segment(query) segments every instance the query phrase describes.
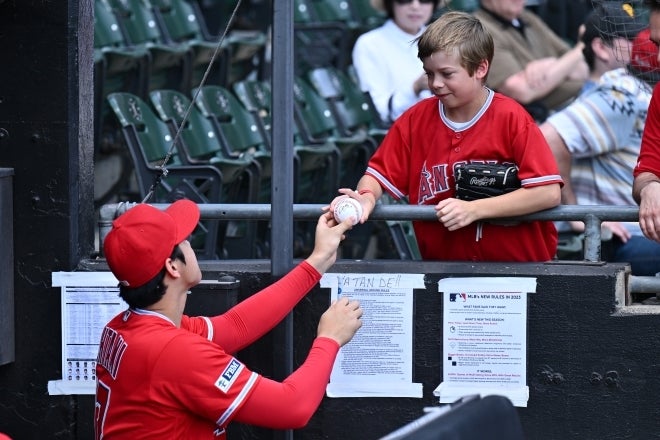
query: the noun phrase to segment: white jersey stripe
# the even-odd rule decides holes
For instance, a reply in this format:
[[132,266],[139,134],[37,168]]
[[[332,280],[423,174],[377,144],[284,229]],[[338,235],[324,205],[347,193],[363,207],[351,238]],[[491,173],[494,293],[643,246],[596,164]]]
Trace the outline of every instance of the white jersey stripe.
[[216,423],[218,426],[222,427],[226,423],[229,418],[236,410],[240,405],[246,397],[248,393],[255,384],[257,379],[260,376],[256,373],[252,372],[248,380],[237,397],[227,409],[221,416]]

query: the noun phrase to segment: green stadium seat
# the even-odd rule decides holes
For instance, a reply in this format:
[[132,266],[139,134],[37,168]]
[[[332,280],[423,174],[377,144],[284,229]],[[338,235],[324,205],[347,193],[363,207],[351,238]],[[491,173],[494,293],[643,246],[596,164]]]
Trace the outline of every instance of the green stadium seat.
[[301,75],[313,68],[325,66],[335,66],[342,68],[349,64],[351,55],[350,41],[352,37],[348,24],[338,19],[330,19],[326,9],[316,7],[317,0],[294,0],[294,67],[296,75]]
[[[296,125],[294,125],[294,148],[296,175],[295,203],[325,203],[330,197],[334,196],[339,180],[339,168],[340,152],[332,140],[326,140],[310,143],[303,142]],[[255,80],[244,80],[234,83],[233,88],[235,93],[243,105],[253,116],[258,123],[264,135],[268,148],[272,150],[270,142],[271,136],[272,110],[272,98],[270,82]]]
[[249,154],[260,164],[261,170],[260,188],[258,198],[258,203],[270,203],[271,195],[272,157],[256,122],[250,113],[244,108],[230,90],[222,86],[209,85],[193,89],[191,94],[195,100],[195,104],[201,112],[212,124],[218,137],[225,147],[227,153],[231,156],[239,156],[243,154]]
[[108,0],[123,31],[128,44],[146,49],[150,55],[148,83],[148,91],[159,89],[187,90],[192,86],[190,77],[192,58],[192,53],[187,45],[178,43],[166,43],[157,24],[157,20],[147,0]]
[[353,12],[354,17],[361,22],[365,31],[375,28],[383,24],[387,18],[386,14],[379,10],[374,9],[371,5],[370,0],[350,0],[349,4]]
[[[167,123],[173,138],[179,130],[178,153],[183,162],[191,165],[202,164],[217,167],[223,175],[223,203],[255,203],[257,199],[260,174],[260,166],[249,153],[230,157],[225,155],[223,147],[216,135],[212,123],[202,115],[187,96],[180,92],[172,90],[158,90],[150,92],[150,100],[161,120]],[[221,222],[220,238],[224,258],[254,258],[258,255],[256,241],[257,222],[249,221]],[[185,116],[187,122],[182,125]]]
[[340,135],[337,123],[328,104],[307,81],[300,77],[294,77],[294,114],[298,132],[304,143],[333,142],[340,151],[340,175],[339,187],[354,187],[366,168],[367,161],[373,151],[373,140],[368,137],[365,132],[360,132],[346,136]]
[[[116,92],[108,95],[107,100],[121,127],[125,143],[133,160],[135,175],[140,194],[143,199],[150,195],[149,203],[169,203],[181,198],[187,198],[197,203],[220,203],[222,191],[222,176],[219,170],[213,166],[193,165],[182,165],[175,150],[171,149],[173,138],[166,124],[157,117],[145,101],[135,95],[124,92]],[[207,220],[201,221],[192,238],[191,243],[201,258],[211,259],[218,258],[218,221]],[[167,171],[167,175],[162,175],[163,165]]]
[[113,120],[107,118],[110,112],[105,99],[109,93],[122,91],[142,96],[146,94],[149,57],[148,51],[143,48],[129,47],[126,42],[116,18],[107,0],[94,0],[95,11],[94,20],[94,57],[95,133],[94,140],[96,148],[100,148],[101,139],[106,123]]
[[158,21],[165,42],[186,44],[192,52],[192,63],[191,86],[200,84],[212,60],[213,62],[212,68],[206,80],[208,84],[226,85],[229,77],[231,52],[230,43],[225,39],[218,48],[220,38],[213,38],[204,31],[195,11],[191,4],[185,0],[150,0],[154,14]]
[[[249,10],[258,9],[252,4],[243,0],[242,5],[230,26],[226,35],[226,41],[230,48],[231,58],[229,69],[228,78],[224,86],[228,86],[239,80],[254,76],[258,78],[264,77],[268,64],[266,54],[268,38],[266,32],[270,23],[270,9],[265,7],[260,12],[266,17],[258,23],[249,23],[246,28],[244,17]],[[239,0],[186,0],[196,12],[197,21],[202,25],[202,30],[208,40],[216,41],[224,33]],[[263,2],[263,6],[267,6],[267,2]]]

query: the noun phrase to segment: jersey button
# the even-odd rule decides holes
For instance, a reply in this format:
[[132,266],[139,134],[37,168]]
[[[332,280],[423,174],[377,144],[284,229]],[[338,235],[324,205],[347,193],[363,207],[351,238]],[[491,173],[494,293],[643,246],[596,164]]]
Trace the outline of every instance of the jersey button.
[[458,153],[460,151],[460,147],[456,147],[455,146],[454,151]]
[[460,139],[462,138],[462,134],[460,133],[455,133],[455,137],[456,139]]

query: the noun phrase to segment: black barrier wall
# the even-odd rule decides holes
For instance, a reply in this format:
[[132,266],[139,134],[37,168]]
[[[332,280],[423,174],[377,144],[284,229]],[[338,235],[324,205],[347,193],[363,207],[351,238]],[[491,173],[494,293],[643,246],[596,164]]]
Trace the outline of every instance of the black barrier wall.
[[[517,408],[527,439],[632,439],[655,438],[660,424],[655,416],[655,405],[660,388],[658,361],[654,353],[659,339],[655,328],[660,320],[656,306],[625,306],[627,266],[611,264],[480,264],[386,261],[339,261],[330,272],[345,273],[424,273],[425,289],[414,290],[414,364],[413,381],[423,383],[423,398],[324,398],[321,406],[307,427],[294,432],[295,439],[376,439],[421,416],[425,407],[439,404],[432,392],[442,380],[442,322],[443,306],[437,283],[442,278],[487,276],[506,277],[534,277],[537,281],[537,291],[528,297],[527,362],[528,407]],[[243,299],[272,281],[268,262],[227,261],[223,262],[201,262],[205,280],[233,276],[239,283],[237,299]],[[316,287],[294,310],[294,345],[296,366],[303,361],[314,337],[319,318],[329,303],[329,289]],[[252,369],[273,378],[272,360],[279,349],[271,333],[238,356]],[[79,428],[91,429],[92,397],[72,398],[69,405],[60,403],[62,412],[79,421],[78,433],[67,438],[87,438],[90,433]],[[199,308],[207,308],[215,295],[215,309],[230,306],[234,300],[230,290],[210,292],[203,287],[193,291],[189,300]],[[268,430],[234,424],[230,429],[230,438],[269,439],[273,433]],[[103,262],[88,262],[83,270],[104,270]]]

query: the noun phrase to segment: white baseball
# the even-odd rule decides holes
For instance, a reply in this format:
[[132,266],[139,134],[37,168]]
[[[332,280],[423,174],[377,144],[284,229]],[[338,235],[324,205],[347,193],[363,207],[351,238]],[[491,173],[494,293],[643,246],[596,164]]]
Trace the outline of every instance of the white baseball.
[[363,211],[360,203],[356,200],[352,198],[347,197],[342,199],[335,205],[334,212],[334,216],[337,222],[342,222],[350,217],[354,217],[353,225],[357,224],[362,216]]

